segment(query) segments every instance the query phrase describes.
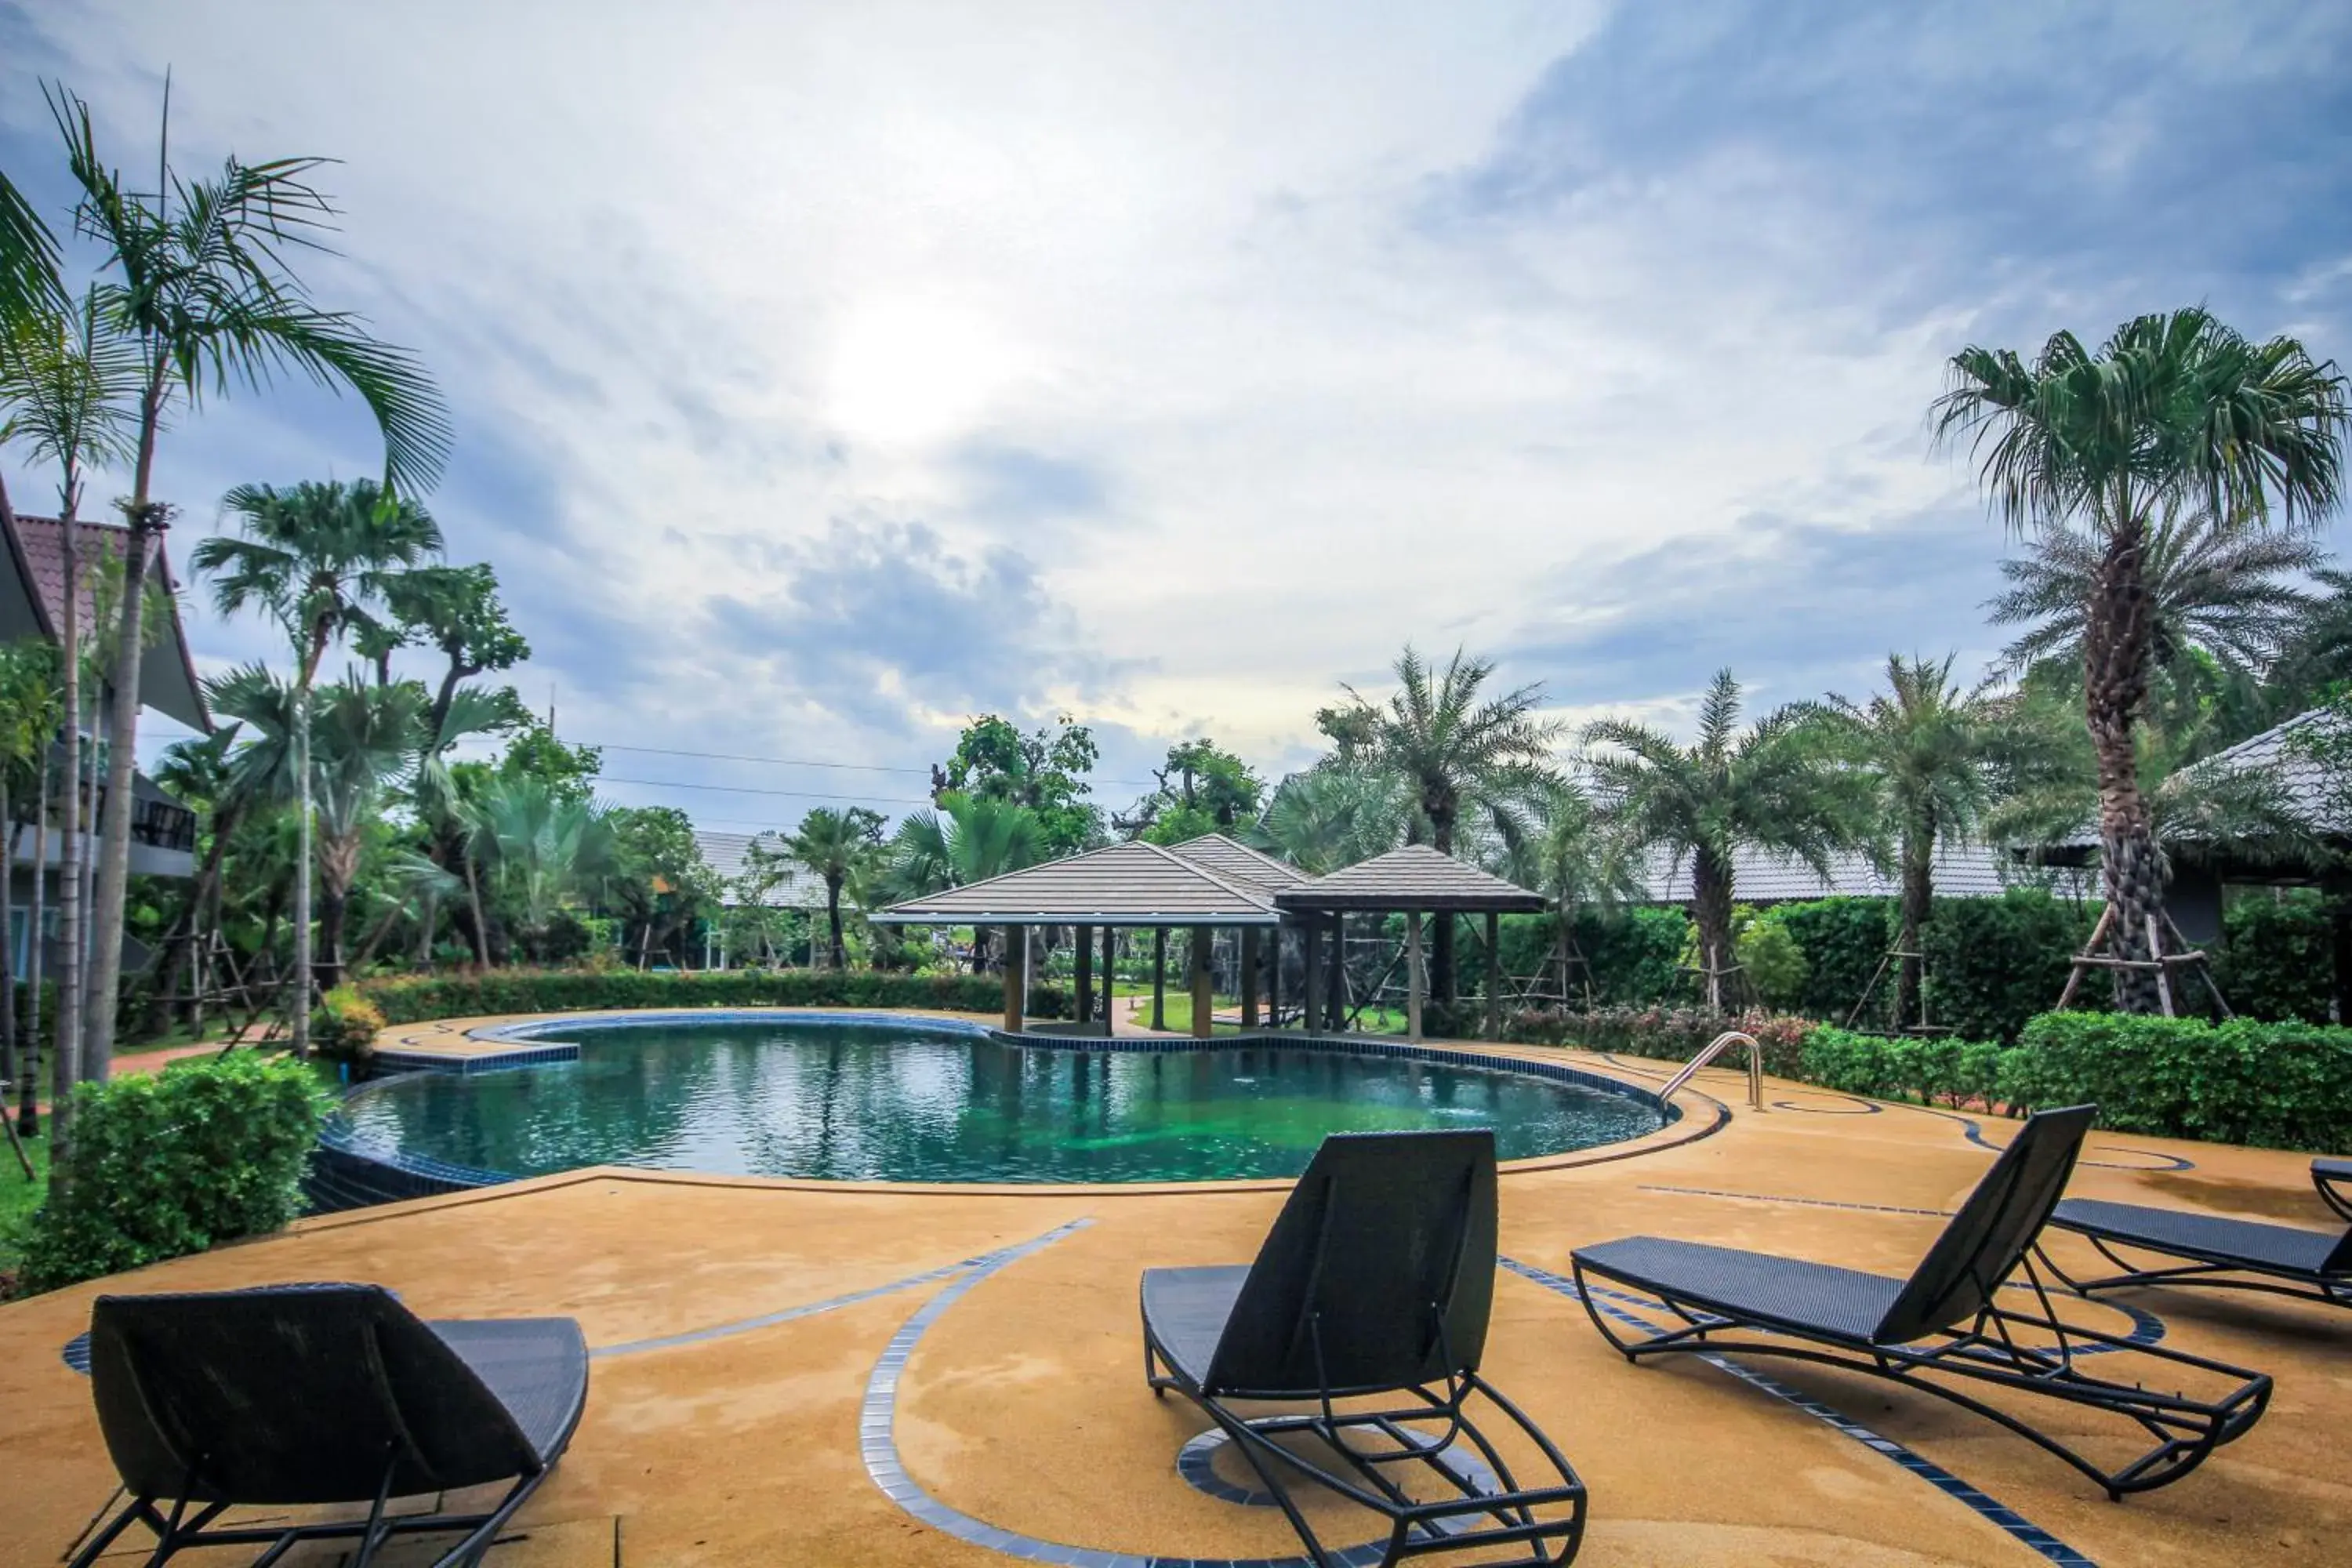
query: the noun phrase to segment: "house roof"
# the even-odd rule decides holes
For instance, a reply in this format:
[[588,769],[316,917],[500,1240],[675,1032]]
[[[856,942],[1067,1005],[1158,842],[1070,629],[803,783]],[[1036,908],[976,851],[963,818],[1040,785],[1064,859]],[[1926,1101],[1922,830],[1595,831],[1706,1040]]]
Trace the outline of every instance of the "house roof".
[[[203,731],[212,728],[179,612],[177,591],[167,552],[159,552],[156,564],[169,608],[172,649],[151,648],[141,659],[141,703]],[[58,519],[18,514],[6,542],[7,569],[24,584],[38,632],[54,642],[60,638],[64,617],[64,527]],[[77,620],[86,629],[96,623],[95,579],[87,567],[100,558],[121,560],[130,531],[118,524],[78,521],[74,530],[82,563]]]
[[1178,855],[1204,867],[1231,882],[1272,892],[1304,884],[1311,879],[1296,867],[1242,844],[1225,835],[1211,833],[1169,847]]
[[[749,849],[757,841],[772,851],[781,848],[782,836],[772,831],[749,834],[695,828],[694,833],[699,853],[705,862],[728,884],[720,900],[728,907],[738,907],[744,902],[736,889],[737,881],[750,870]],[[827,903],[824,881],[799,867],[779,868],[782,875],[760,901],[762,908],[819,909]]]
[[1276,903],[1284,910],[1423,910],[1448,912],[1538,912],[1548,906],[1542,895],[1519,887],[1425,845],[1408,845],[1276,894]]
[[1280,921],[1270,894],[1258,886],[1225,876],[1201,859],[1139,840],[1112,846],[896,904],[867,918],[882,924],[1037,924],[1098,923],[1136,926],[1274,925]]
[[[1733,856],[1734,897],[1742,903],[1761,904],[1843,897],[1893,898],[1901,894],[1899,879],[1880,869],[1864,854],[1848,852],[1829,857],[1827,879],[1800,859],[1744,847]],[[1934,890],[1938,897],[1997,897],[2011,886],[2042,885],[2055,878],[2062,882],[2080,873],[2038,871],[2024,866],[2002,848],[1980,844],[1950,843],[1941,846],[1933,868]],[[1643,873],[1643,902],[1682,904],[1693,897],[1690,862],[1664,849],[1652,851]]]

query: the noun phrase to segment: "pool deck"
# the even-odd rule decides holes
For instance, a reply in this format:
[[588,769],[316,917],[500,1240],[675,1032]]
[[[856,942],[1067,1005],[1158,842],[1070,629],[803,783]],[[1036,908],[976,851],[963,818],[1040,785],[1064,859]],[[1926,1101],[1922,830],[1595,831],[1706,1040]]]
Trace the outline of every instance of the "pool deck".
[[[321,1278],[380,1280],[425,1316],[576,1315],[595,1352],[587,1413],[568,1455],[490,1564],[1055,1563],[1130,1568],[1148,1558],[1250,1563],[1295,1557],[1297,1544],[1275,1510],[1223,1500],[1189,1484],[1175,1461],[1206,1419],[1143,1386],[1135,1289],[1145,1267],[1247,1260],[1282,1199],[1271,1191],[879,1190],[597,1169],[303,1222],[287,1233],[0,1308],[0,1458],[12,1502],[0,1522],[0,1563],[52,1563],[114,1489],[84,1379],[61,1358],[100,1289],[205,1289]],[[1739,1074],[1710,1071],[1702,1085],[1736,1107],[1719,1133],[1600,1164],[1512,1171],[1502,1181],[1502,1273],[1485,1370],[1559,1443],[1592,1489],[1584,1563],[1598,1564],[2310,1564],[2352,1558],[2352,1312],[2283,1301],[2143,1290],[2126,1300],[2160,1322],[2167,1344],[2273,1373],[2278,1391],[2262,1425],[2175,1487],[2115,1505],[2055,1460],[1982,1419],[1882,1382],[1758,1361],[1786,1395],[1699,1363],[1628,1367],[1552,1283],[1574,1245],[1642,1232],[1769,1249],[1885,1273],[1907,1273],[1947,1211],[1979,1176],[2012,1124],[1769,1082],[1766,1111],[1738,1106]],[[2071,1192],[2323,1226],[2328,1222],[2296,1154],[2095,1133]],[[1638,1081],[1664,1077],[1661,1064],[1531,1050]],[[1373,1533],[1339,1503],[1314,1505],[1328,1541],[1350,1544]],[[2064,1302],[2093,1326],[2126,1327],[2116,1307]],[[2059,1430],[2089,1430],[2059,1406]]]

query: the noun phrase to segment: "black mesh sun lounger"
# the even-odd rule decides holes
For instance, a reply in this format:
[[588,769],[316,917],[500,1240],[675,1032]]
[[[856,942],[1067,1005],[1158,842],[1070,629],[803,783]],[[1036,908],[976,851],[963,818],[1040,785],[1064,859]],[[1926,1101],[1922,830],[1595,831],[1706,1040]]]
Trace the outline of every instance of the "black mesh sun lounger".
[[[2318,1232],[2271,1223],[2210,1216],[2158,1207],[2093,1200],[2066,1200],[2056,1206],[2051,1225],[2081,1237],[2122,1272],[2106,1278],[2077,1280],[2053,1268],[2070,1288],[2083,1294],[2132,1286],[2177,1285],[2260,1290],[2352,1309],[2352,1226],[2340,1232]],[[2324,1202],[2352,1221],[2352,1160],[2315,1160],[2311,1176]],[[2136,1263],[2117,1253],[2117,1247],[2176,1260],[2153,1266]]]
[[[1585,1489],[1563,1455],[1525,1415],[1479,1376],[1496,1267],[1496,1167],[1491,1131],[1339,1134],[1326,1138],[1250,1266],[1150,1269],[1140,1283],[1146,1373],[1156,1394],[1172,1389],[1196,1403],[1233,1441],[1283,1510],[1317,1565],[1333,1564],[1286,1483],[1301,1475],[1384,1517],[1390,1527],[1381,1563],[1432,1552],[1517,1550],[1520,1555],[1479,1557],[1480,1563],[1561,1564],[1573,1558],[1584,1530]],[[1522,1488],[1501,1453],[1465,1409],[1474,1394],[1504,1415],[1531,1443],[1559,1479]],[[1234,1407],[1244,1401],[1312,1405],[1307,1412],[1244,1415]]]
[[[1887,1378],[1974,1410],[2061,1458],[2117,1498],[2175,1481],[2252,1427],[2268,1404],[2273,1382],[2267,1375],[2060,1321],[2028,1254],[2062,1193],[2096,1107],[2080,1107],[2032,1116],[1906,1279],[1730,1248],[1641,1236],[1574,1250],[1574,1274],[1595,1328],[1630,1361],[1673,1352],[1780,1355]],[[2053,1398],[2136,1425],[2155,1445],[2111,1470],[2015,1413],[1965,1393],[1955,1383]],[[2089,1374],[2083,1361],[2098,1351],[2128,1352],[2139,1373],[2148,1359],[2214,1389],[2208,1398],[2162,1392]],[[2001,1306],[1998,1296],[2014,1271],[2036,1311]]]
[[[99,1297],[92,1310],[89,1366],[100,1426],[130,1500],[83,1544],[73,1568],[92,1564],[131,1522],[143,1523],[157,1538],[151,1564],[192,1548],[245,1545],[264,1548],[256,1564],[273,1563],[303,1541],[351,1542],[352,1568],[367,1563],[394,1535],[457,1534],[435,1566],[478,1563],[503,1525],[544,1479],[568,1444],[584,1405],[588,1370],[582,1331],[572,1319],[422,1321],[379,1286],[279,1285],[241,1291]],[[390,1513],[391,1500],[498,1485],[508,1487],[483,1512]],[[215,1525],[229,1509],[325,1506],[367,1509],[364,1518]]]

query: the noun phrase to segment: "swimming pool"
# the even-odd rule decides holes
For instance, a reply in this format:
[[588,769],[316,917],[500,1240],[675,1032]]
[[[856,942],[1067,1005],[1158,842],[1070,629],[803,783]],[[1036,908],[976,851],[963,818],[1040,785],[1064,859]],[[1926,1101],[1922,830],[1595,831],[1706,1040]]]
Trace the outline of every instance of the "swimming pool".
[[1327,1132],[1487,1126],[1504,1160],[1549,1155],[1642,1136],[1666,1120],[1649,1096],[1591,1076],[1538,1065],[1521,1070],[1480,1065],[1460,1053],[1342,1042],[1200,1046],[1138,1041],[1015,1041],[978,1025],[932,1019],[782,1014],[704,1019],[665,1016],[538,1023],[513,1032],[518,1042],[577,1041],[578,1059],[468,1074],[416,1071],[369,1085],[347,1100],[331,1137],[338,1148],[382,1162],[460,1168],[489,1177],[540,1175],[594,1164],[817,1179],[965,1183],[1118,1183],[1286,1177],[1299,1173]]

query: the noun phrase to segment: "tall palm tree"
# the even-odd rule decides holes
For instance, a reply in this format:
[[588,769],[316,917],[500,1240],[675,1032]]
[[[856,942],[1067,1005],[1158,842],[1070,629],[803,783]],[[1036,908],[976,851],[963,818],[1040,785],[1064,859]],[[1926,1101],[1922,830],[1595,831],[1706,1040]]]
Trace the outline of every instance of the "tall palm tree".
[[[1433,668],[1409,644],[1392,667],[1399,687],[1385,703],[1374,704],[1349,687],[1349,704],[1337,714],[1318,715],[1318,722],[1363,761],[1401,779],[1418,809],[1408,834],[1417,839],[1424,826],[1433,847],[1454,854],[1457,826],[1471,816],[1507,850],[1530,831],[1533,805],[1554,778],[1550,752],[1561,727],[1537,718],[1541,688],[1527,685],[1482,700],[1480,694],[1496,669],[1492,662],[1456,651],[1443,670]],[[1437,1001],[1449,1005],[1456,999],[1453,920],[1442,919],[1434,925],[1432,955]]]
[[45,314],[61,313],[68,301],[60,279],[58,246],[53,235],[33,207],[4,174],[0,175],[0,334]]
[[1830,855],[1863,842],[1865,782],[1838,763],[1821,727],[1805,708],[1783,708],[1742,731],[1740,687],[1727,668],[1716,675],[1701,704],[1697,739],[1686,747],[1654,727],[1627,720],[1601,719],[1585,727],[1586,765],[1608,817],[1632,848],[1665,850],[1677,866],[1688,860],[1702,960],[1713,970],[1726,965],[1734,953],[1734,856],[1744,845],[1802,860],[1827,879]]
[[877,856],[881,847],[884,817],[863,806],[838,810],[822,807],[809,810],[796,829],[782,841],[783,854],[824,881],[826,891],[831,966],[838,971],[846,965],[840,898],[844,885]]
[[[191,553],[196,573],[212,577],[215,605],[226,616],[255,606],[279,622],[291,637],[297,658],[289,773],[300,792],[317,776],[308,764],[310,694],[320,660],[334,640],[379,626],[375,613],[405,576],[442,552],[439,526],[421,506],[363,480],[305,482],[282,489],[268,485],[241,485],[227,494],[223,506],[238,518],[239,533],[206,538]],[[300,837],[294,890],[295,973],[304,992],[292,1002],[293,1047],[298,1058],[308,1054],[309,989],[313,973],[310,922],[311,815],[307,796],[297,795]]]
[[[1967,441],[1995,512],[2018,533],[2084,532],[2099,552],[2087,590],[2082,637],[2084,720],[2098,758],[2102,868],[2111,957],[2145,963],[2150,958],[2148,932],[2162,911],[2162,881],[2133,741],[2155,660],[2157,619],[2150,600],[2147,558],[2153,532],[2176,507],[2252,529],[2310,530],[2339,502],[2347,405],[2345,377],[2288,337],[2252,342],[2203,310],[2193,308],[2126,321],[2094,353],[2069,331],[2052,336],[2030,363],[2012,351],[1969,346],[1949,362],[1949,388],[1930,414],[1939,445]],[[2116,1005],[2128,1012],[2154,1011],[2158,988],[2147,969],[2114,969]]]
[[2016,700],[2000,695],[1992,679],[1965,689],[1951,679],[1956,655],[1939,660],[1888,655],[1885,689],[1862,703],[1833,693],[1820,714],[1844,757],[1865,773],[1874,789],[1880,858],[1890,841],[1901,887],[1895,1024],[1900,1028],[1918,1015],[1921,991],[1920,935],[1932,904],[1935,864],[1941,844],[1980,837],[1987,814],[2005,791],[2049,776],[2063,764],[2063,741],[2040,731]]
[[152,774],[158,786],[199,815],[205,825],[206,849],[195,880],[165,942],[168,958],[163,982],[151,1000],[152,1033],[161,1033],[184,982],[195,994],[188,1013],[193,1026],[202,1018],[204,966],[201,958],[208,945],[208,933],[217,915],[219,879],[230,839],[244,804],[231,783],[229,760],[242,725],[234,720],[208,735],[178,742],[166,748]]
[[[449,445],[450,428],[437,393],[411,353],[376,340],[355,315],[319,309],[288,260],[291,250],[320,247],[336,216],[331,201],[307,182],[323,160],[294,157],[249,165],[231,156],[211,178],[183,176],[168,163],[168,84],[155,188],[139,193],[100,154],[88,105],[63,89],[47,93],[78,194],[75,227],[107,251],[96,300],[110,327],[135,344],[139,361],[131,495],[121,505],[130,526],[121,626],[117,628],[110,799],[130,801],[139,720],[143,609],[149,569],[173,509],[153,498],[152,485],[158,438],[173,414],[236,385],[257,390],[288,372],[357,395],[372,413],[385,445],[385,486],[422,489],[437,479]],[[101,1071],[111,1052],[129,868],[130,813],[109,813],[100,847],[86,1068]],[[299,1043],[307,1047],[307,1007],[295,1008]]]
[[1387,773],[1328,760],[1285,778],[1273,793],[1263,814],[1244,834],[1255,847],[1275,853],[1311,875],[1319,877],[1392,849],[1402,842],[1412,806],[1397,777]]
[[[887,874],[879,883],[894,901],[981,881],[1036,865],[1046,858],[1048,842],[1045,826],[1034,809],[1008,800],[977,797],[950,790],[939,795],[937,810],[913,813],[903,820],[887,846]],[[976,931],[971,957],[973,973],[981,973],[986,963],[985,931]]]

